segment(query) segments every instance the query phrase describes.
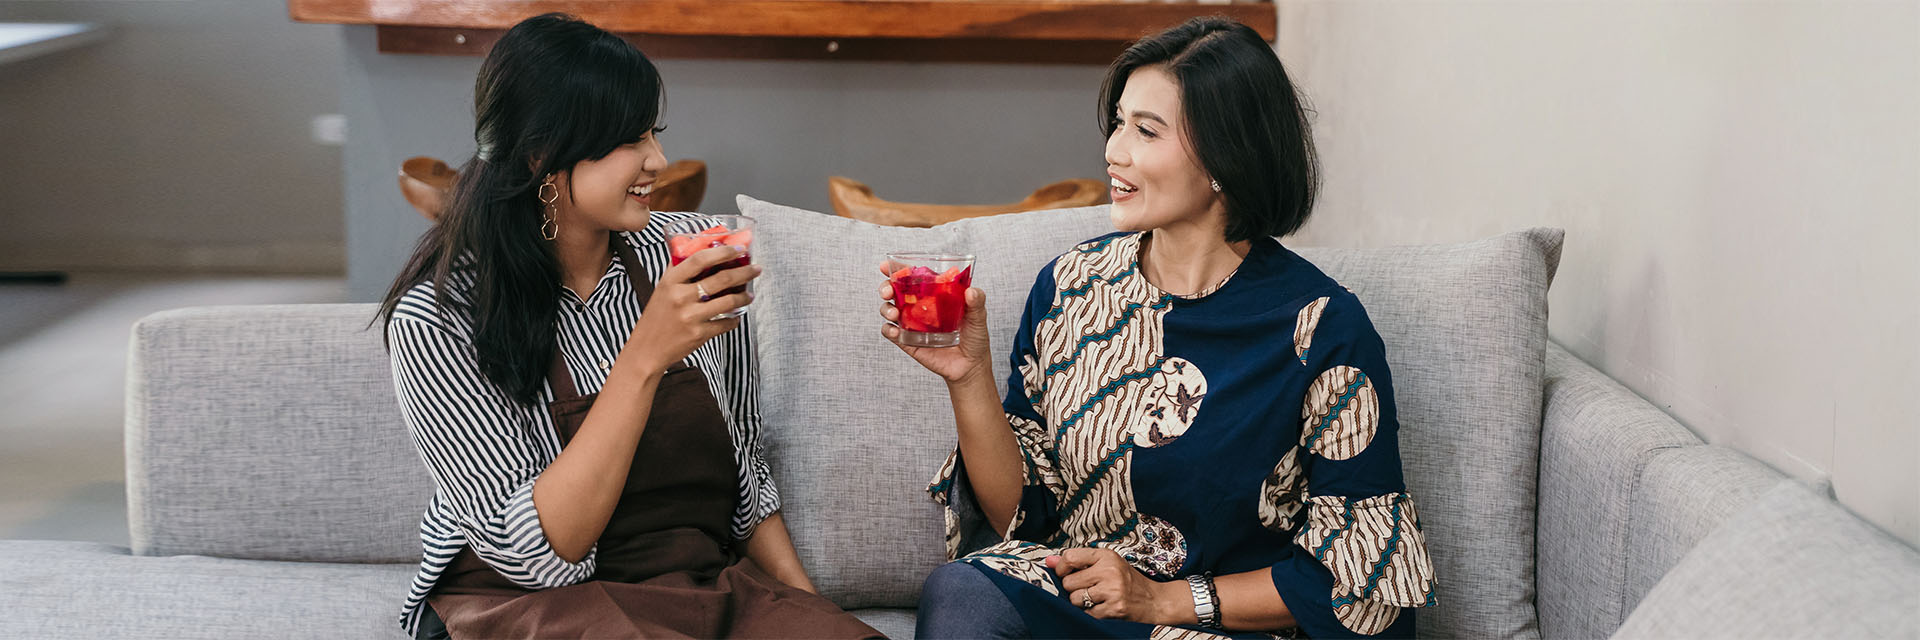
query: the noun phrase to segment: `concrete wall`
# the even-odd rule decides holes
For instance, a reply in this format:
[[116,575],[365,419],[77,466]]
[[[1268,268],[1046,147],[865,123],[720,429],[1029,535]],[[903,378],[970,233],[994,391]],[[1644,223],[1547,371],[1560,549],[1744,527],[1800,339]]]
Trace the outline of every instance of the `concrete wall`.
[[1293,0],[1283,3],[1279,52],[1313,96],[1327,178],[1323,204],[1298,242],[1322,245],[1375,245],[1459,241],[1532,225],[1567,228],[1565,256],[1552,292],[1551,337],[1668,411],[1709,441],[1735,447],[1805,479],[1830,478],[1840,502],[1911,543],[1920,544],[1920,342],[1920,7],[1912,2],[1535,2]]
[[0,269],[279,271],[337,273],[345,267],[340,148],[313,142],[309,129],[314,116],[338,110],[339,28],[291,24],[284,3],[253,0],[199,0],[184,2],[59,0],[0,2],[0,21],[94,22],[109,25],[113,32],[102,42],[0,67],[0,217]]
[[[744,193],[769,200],[828,212],[826,177],[839,174],[864,181],[889,200],[956,203],[1016,202],[1038,186],[1065,178],[1104,176],[1103,141],[1096,127],[1096,94],[1105,67],[765,61],[657,60],[667,85],[666,133],[661,137],[669,158],[699,158],[709,165],[709,184],[702,211],[735,212],[733,194]],[[373,300],[382,295],[427,224],[399,196],[392,176],[402,160],[415,155],[433,155],[457,166],[473,153],[471,91],[480,58],[378,54],[371,27],[345,29],[343,100],[351,131],[346,150],[349,288],[354,299]]]

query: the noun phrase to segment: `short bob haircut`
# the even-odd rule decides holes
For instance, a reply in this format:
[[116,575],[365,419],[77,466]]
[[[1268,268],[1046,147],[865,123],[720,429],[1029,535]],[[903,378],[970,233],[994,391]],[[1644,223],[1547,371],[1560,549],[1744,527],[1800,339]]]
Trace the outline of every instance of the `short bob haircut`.
[[1116,106],[1133,71],[1161,64],[1179,84],[1184,113],[1184,129],[1201,166],[1220,187],[1227,214],[1226,241],[1239,242],[1263,236],[1285,236],[1299,229],[1310,216],[1319,177],[1306,109],[1273,49],[1252,28],[1224,17],[1201,17],[1135,42],[1113,62],[1103,83],[1100,110],[1101,131],[1110,138],[1117,126]]

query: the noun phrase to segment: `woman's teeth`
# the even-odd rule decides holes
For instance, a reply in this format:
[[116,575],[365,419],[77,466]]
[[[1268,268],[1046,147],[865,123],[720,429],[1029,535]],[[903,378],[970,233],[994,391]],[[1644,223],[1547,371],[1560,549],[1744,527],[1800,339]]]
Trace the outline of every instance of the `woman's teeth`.
[[1137,191],[1138,187],[1130,187],[1118,179],[1112,179],[1110,184],[1115,189],[1125,193],[1131,193]]
[[631,187],[627,190],[630,194],[640,196],[645,196],[649,195],[653,188],[651,184],[646,185]]

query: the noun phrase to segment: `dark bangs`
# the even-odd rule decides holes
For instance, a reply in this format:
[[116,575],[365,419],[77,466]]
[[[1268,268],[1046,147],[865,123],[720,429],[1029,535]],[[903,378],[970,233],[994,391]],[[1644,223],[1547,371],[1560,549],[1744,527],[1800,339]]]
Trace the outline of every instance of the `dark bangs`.
[[597,33],[570,42],[579,50],[565,53],[573,65],[556,75],[553,91],[534,121],[552,124],[552,138],[534,146],[550,150],[535,176],[570,168],[579,161],[600,159],[619,146],[636,142],[658,126],[665,99],[661,78],[655,65],[625,39],[583,24]]

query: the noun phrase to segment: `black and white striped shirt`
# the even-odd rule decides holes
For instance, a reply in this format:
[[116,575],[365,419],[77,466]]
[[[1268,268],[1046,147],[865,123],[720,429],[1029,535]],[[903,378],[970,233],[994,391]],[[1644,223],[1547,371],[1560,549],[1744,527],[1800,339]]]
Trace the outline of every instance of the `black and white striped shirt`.
[[[396,390],[408,427],[437,488],[422,520],[423,561],[405,602],[400,624],[412,635],[426,596],[462,547],[471,547],[479,558],[516,584],[531,589],[555,588],[585,581],[595,572],[597,547],[575,564],[557,557],[544,534],[531,496],[535,480],[561,451],[558,436],[545,404],[553,398],[549,387],[537,407],[518,403],[482,376],[472,342],[471,320],[456,310],[468,307],[472,271],[456,269],[449,279],[449,300],[454,310],[439,314],[432,281],[416,285],[401,299],[388,323],[388,344]],[[760,447],[755,364],[745,318],[740,326],[694,350],[687,362],[702,369],[732,433],[740,479],[731,535],[744,540],[761,521],[779,508],[780,500]],[[641,304],[617,257],[583,304],[571,291],[563,291],[557,326],[559,348],[581,395],[598,392],[640,314]],[[699,214],[656,212],[645,230],[621,234],[651,275],[663,273],[670,262],[661,228],[671,222],[695,217]]]

